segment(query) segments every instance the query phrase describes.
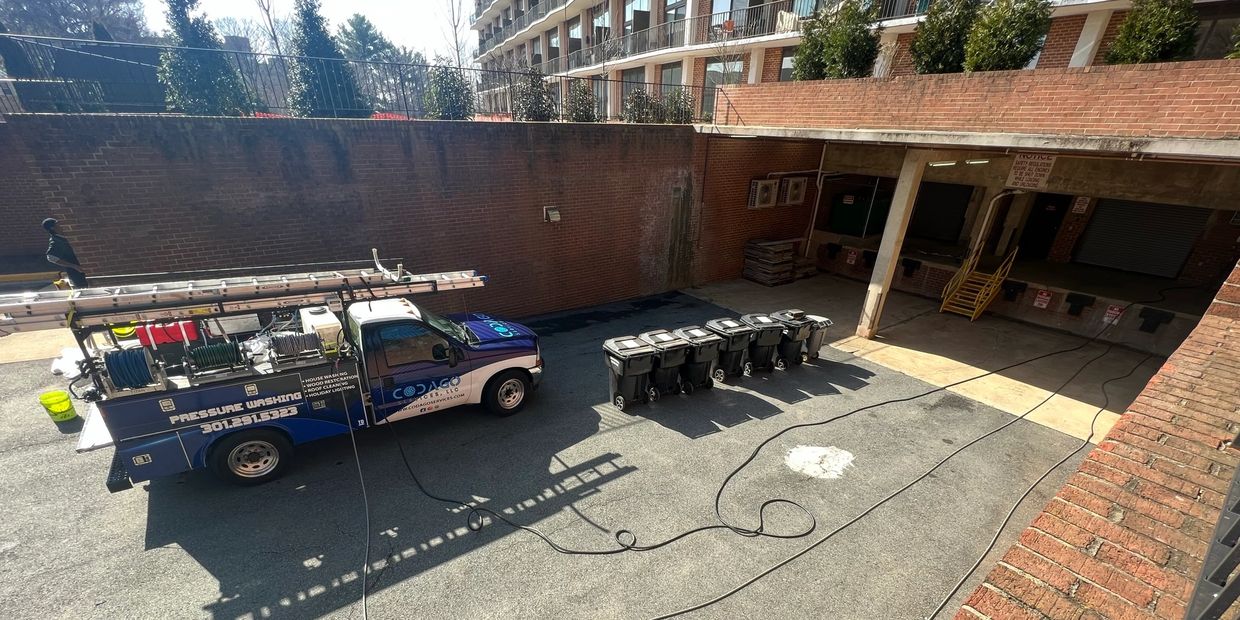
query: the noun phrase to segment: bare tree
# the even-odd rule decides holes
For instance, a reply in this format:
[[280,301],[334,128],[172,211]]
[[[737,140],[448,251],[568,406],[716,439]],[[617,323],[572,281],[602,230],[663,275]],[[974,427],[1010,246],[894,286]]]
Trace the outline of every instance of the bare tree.
[[216,29],[225,37],[240,37],[247,39],[252,51],[263,53],[267,52],[268,35],[263,25],[253,19],[245,18],[224,17],[213,20]]
[[465,32],[467,24],[465,9],[463,0],[443,0],[445,27],[444,33],[445,41],[451,50],[451,57],[455,60],[457,68],[465,66],[464,60],[468,53]]
[[277,55],[283,55],[281,40],[282,39],[280,29],[277,24],[277,19],[273,16],[275,0],[255,0],[256,4],[263,16],[263,24],[272,47]]

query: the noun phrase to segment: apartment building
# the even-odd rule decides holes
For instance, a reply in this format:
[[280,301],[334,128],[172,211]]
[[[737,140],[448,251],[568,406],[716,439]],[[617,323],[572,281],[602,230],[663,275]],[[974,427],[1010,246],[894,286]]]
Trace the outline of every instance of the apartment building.
[[[698,92],[701,110],[713,110],[715,92],[711,87],[726,84],[790,81],[793,53],[800,39],[799,22],[833,0],[477,0],[471,19],[478,43],[476,62],[483,69],[502,71],[535,67],[547,74],[593,79],[601,113],[615,117],[628,84],[652,83],[670,87],[708,87]],[[1081,67],[1101,62],[1131,4],[1127,0],[1055,0],[1054,18],[1042,53],[1029,68]],[[933,0],[874,0],[880,3],[883,51],[875,66],[875,75],[901,75],[914,73],[908,50],[915,30]],[[1230,35],[1240,20],[1240,0],[1199,2],[1201,27],[1196,59],[1222,58],[1231,47]]]

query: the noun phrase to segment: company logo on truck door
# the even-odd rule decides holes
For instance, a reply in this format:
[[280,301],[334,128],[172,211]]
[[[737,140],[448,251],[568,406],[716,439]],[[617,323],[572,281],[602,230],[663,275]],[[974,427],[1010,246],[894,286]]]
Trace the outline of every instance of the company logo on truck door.
[[422,381],[395,389],[390,396],[395,400],[418,398],[431,394],[439,395],[440,390],[447,392],[458,390],[462,378],[458,375]]
[[480,320],[502,337],[509,338],[517,335],[506,323],[482,314],[475,314],[476,318]]

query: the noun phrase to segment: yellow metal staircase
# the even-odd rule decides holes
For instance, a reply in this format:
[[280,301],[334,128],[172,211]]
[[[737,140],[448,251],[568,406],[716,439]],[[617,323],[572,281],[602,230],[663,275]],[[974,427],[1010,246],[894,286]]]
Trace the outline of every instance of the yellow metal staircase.
[[979,271],[977,267],[980,251],[972,251],[959,270],[944,289],[940,312],[951,312],[969,317],[971,321],[976,320],[985,310],[997,295],[1013,264],[1018,249],[1013,249],[1006,257],[995,272],[990,274]]

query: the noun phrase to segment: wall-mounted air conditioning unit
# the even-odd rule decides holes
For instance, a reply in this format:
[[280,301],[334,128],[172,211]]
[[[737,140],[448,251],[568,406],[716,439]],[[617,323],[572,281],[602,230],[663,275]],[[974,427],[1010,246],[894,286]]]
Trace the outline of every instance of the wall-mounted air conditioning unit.
[[779,193],[779,204],[786,205],[800,205],[804,203],[807,185],[807,177],[785,177],[780,180]]
[[757,179],[751,181],[748,202],[748,208],[753,209],[774,207],[777,203],[779,184],[778,180],[770,179]]

